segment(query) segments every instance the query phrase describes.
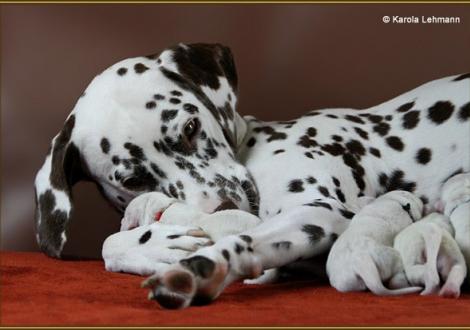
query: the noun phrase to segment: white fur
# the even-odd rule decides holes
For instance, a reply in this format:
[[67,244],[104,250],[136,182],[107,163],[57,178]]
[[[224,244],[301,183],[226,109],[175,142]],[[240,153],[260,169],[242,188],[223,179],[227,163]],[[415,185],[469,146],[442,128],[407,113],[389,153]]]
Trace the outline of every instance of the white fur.
[[[436,213],[432,213],[421,220],[404,229],[395,239],[394,247],[400,254],[402,258],[406,276],[411,285],[420,286],[425,286],[425,290],[420,294],[424,295],[438,293],[443,296],[457,298],[460,294],[460,288],[467,272],[464,258],[452,236],[454,231],[447,216]],[[440,283],[440,277],[445,282],[439,293]]]
[[[450,217],[451,223],[455,230],[455,239],[466,260],[467,270],[470,266],[470,174],[459,174],[449,179],[444,185],[442,189],[442,202],[444,206],[444,213]],[[467,281],[470,282],[470,276],[467,276]]]
[[[390,295],[417,292],[421,288],[402,288],[408,285],[404,277],[401,259],[397,251],[392,248],[393,240],[396,234],[421,216],[423,206],[421,201],[411,193],[403,191],[393,191],[382,196],[364,207],[353,219],[349,227],[337,240],[330,251],[327,262],[327,272],[332,286],[341,292],[366,290],[366,288],[379,295]],[[401,289],[391,290],[382,285],[386,281],[390,281],[393,286]],[[414,219],[412,219],[403,208],[407,204]]]

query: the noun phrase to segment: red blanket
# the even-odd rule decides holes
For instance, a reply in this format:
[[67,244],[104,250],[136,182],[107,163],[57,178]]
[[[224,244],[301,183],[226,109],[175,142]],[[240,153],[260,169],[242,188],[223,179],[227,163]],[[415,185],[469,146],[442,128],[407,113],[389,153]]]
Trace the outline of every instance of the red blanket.
[[155,302],[146,300],[147,291],[140,288],[141,277],[131,275],[106,272],[102,261],[62,261],[49,258],[39,253],[24,253],[2,252],[1,259],[1,326],[34,325],[43,326],[52,325],[165,326],[390,326],[470,326],[470,293],[466,293],[458,300],[444,299],[437,297],[423,297],[416,295],[393,297],[378,297],[366,292],[342,294],[327,285],[312,281],[301,281],[290,283],[250,286],[237,283],[231,286],[212,304],[205,306],[191,307],[185,310],[163,310]]

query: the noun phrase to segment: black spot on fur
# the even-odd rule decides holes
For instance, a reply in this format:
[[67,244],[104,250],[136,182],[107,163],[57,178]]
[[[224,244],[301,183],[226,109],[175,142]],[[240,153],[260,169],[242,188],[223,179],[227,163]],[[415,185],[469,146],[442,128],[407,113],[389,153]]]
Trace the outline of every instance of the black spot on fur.
[[160,94],[156,94],[152,97],[156,100],[164,100],[165,98],[166,97]]
[[365,124],[365,123],[360,117],[352,115],[345,115],[345,119],[353,122],[361,124]]
[[244,241],[249,244],[252,242],[252,238],[250,236],[246,235],[241,235],[238,237]]
[[308,224],[303,226],[301,230],[307,234],[310,242],[310,244],[314,245],[325,236],[325,232],[323,228],[320,227],[315,225]]
[[101,143],[100,141],[100,145],[102,152],[107,155],[110,150],[110,144],[108,139],[106,138],[102,138]]
[[327,114],[326,117],[334,119],[337,119],[339,117],[333,114]]
[[320,186],[319,185],[318,190],[323,196],[328,197],[330,196],[330,194],[328,190],[325,186]]
[[149,230],[145,232],[139,239],[139,244],[143,244],[147,242],[151,237],[152,233],[151,230]]
[[140,74],[148,70],[149,68],[143,64],[142,63],[138,63],[134,65],[134,69],[136,73]]
[[182,266],[190,270],[194,274],[202,278],[209,278],[213,273],[215,269],[215,263],[211,260],[203,256],[195,256],[190,258],[181,260],[180,263]]
[[460,75],[453,79],[453,81],[460,81],[464,79],[469,79],[470,77],[470,73],[466,73],[461,75]]
[[447,101],[437,101],[433,106],[429,108],[428,113],[428,118],[433,122],[438,125],[441,124],[450,118],[454,110],[454,106],[451,102]]
[[386,138],[386,141],[389,146],[395,150],[399,151],[403,151],[404,147],[404,144],[400,138],[396,136],[391,136]]
[[341,189],[340,190],[339,188],[335,190],[335,192],[339,200],[343,203],[347,202],[346,201],[345,196]]
[[316,141],[308,137],[310,136],[306,135],[302,135],[299,139],[297,143],[299,145],[305,148],[309,148],[314,147],[318,145]]
[[171,98],[170,97],[169,102],[173,104],[177,104],[181,103],[180,99],[176,98]]
[[368,140],[368,133],[360,128],[358,127],[354,127],[355,132],[362,138],[366,140]]
[[182,236],[180,235],[169,235],[165,238],[170,239],[176,239]]
[[121,76],[122,76],[127,73],[127,69],[123,67],[121,69],[120,67],[117,71],[117,74]]
[[348,219],[352,219],[355,215],[356,214],[352,212],[345,209],[339,209],[340,212],[342,216]]
[[371,121],[373,123],[377,124],[383,121],[383,117],[379,115],[374,115],[372,114],[368,116],[369,121]]
[[234,252],[235,250],[236,254],[240,254],[246,249],[243,246],[237,243],[235,243]]
[[340,182],[337,178],[333,176],[332,179],[333,182],[336,187],[339,187],[341,183]]
[[340,136],[337,135],[333,135],[331,136],[334,141],[339,142],[343,141],[343,138]]
[[363,156],[365,153],[365,149],[360,141],[356,140],[351,140],[346,143],[346,146],[349,152],[355,155],[358,155]]
[[405,104],[404,104],[399,107],[396,111],[399,112],[406,112],[410,110],[414,105],[414,102],[410,102]]
[[146,106],[147,109],[154,109],[156,107],[156,103],[153,101],[149,101],[151,102],[147,102],[145,106]]
[[166,176],[165,172],[160,169],[156,164],[152,162],[150,165],[152,170],[160,177],[162,178],[166,178]]
[[194,105],[189,103],[185,103],[183,106],[183,110],[184,110],[191,114],[195,114],[195,113],[199,112],[198,107]]
[[317,130],[313,127],[309,127],[307,130],[307,135],[311,137],[312,137],[316,136],[317,132]]
[[289,182],[288,186],[288,190],[291,192],[295,192],[296,193],[304,191],[303,184],[304,183],[300,180],[296,179]]
[[163,110],[161,113],[161,118],[163,122],[167,122],[175,118],[178,112],[178,110]]
[[229,250],[223,249],[222,252],[223,257],[228,261],[230,260],[230,253],[227,251]]
[[306,180],[307,182],[307,183],[311,184],[315,184],[317,181],[314,177],[310,176],[309,177],[308,176]]
[[260,126],[262,127],[258,127],[254,128],[254,131],[260,133],[258,132],[262,132],[268,135],[269,135],[267,142],[271,142],[277,140],[283,140],[287,138],[287,136],[286,134],[282,132],[278,132],[274,130],[275,129],[269,126]]
[[406,181],[404,178],[404,172],[400,170],[395,170],[388,178],[385,174],[379,177],[380,184],[385,187],[385,192],[396,190],[405,190],[411,192],[415,191],[416,187],[416,182]]
[[170,92],[172,95],[177,96],[182,96],[183,95],[180,91],[174,90]]
[[332,210],[332,208],[330,204],[323,202],[319,201],[315,201],[310,203],[304,204],[305,206],[322,207],[329,210]]
[[460,108],[458,115],[459,120],[462,121],[468,121],[470,117],[470,102],[468,103],[467,103]]
[[333,156],[338,156],[344,154],[345,150],[343,146],[341,144],[337,143],[332,143],[334,144],[326,144],[321,146],[321,150],[322,150],[332,155]]
[[403,121],[403,128],[408,129],[412,129],[416,127],[418,125],[419,121],[419,111],[415,110],[407,113],[402,117]]
[[311,155],[313,154],[309,152],[305,152],[304,154],[307,158],[314,159],[313,155]]
[[277,154],[285,152],[285,150],[283,149],[278,149],[274,151],[273,154]]
[[132,143],[128,142],[127,141],[124,145],[124,148],[126,148],[131,156],[140,160],[146,160],[146,158],[145,156],[142,148]]
[[431,159],[431,155],[432,153],[430,149],[426,148],[420,148],[416,154],[416,161],[421,164],[427,164]]
[[383,136],[387,135],[390,129],[390,125],[384,122],[382,122],[373,126],[373,130],[381,136]]
[[133,172],[131,176],[127,178],[122,181],[122,185],[127,189],[133,191],[153,191],[156,189],[157,183],[156,179],[154,177],[144,166],[140,165],[136,165]]
[[170,184],[168,189],[171,196],[175,198],[178,198],[178,193],[176,187],[172,184]]
[[381,154],[379,150],[373,147],[370,147],[369,150],[369,152],[373,155],[378,158],[381,158]]

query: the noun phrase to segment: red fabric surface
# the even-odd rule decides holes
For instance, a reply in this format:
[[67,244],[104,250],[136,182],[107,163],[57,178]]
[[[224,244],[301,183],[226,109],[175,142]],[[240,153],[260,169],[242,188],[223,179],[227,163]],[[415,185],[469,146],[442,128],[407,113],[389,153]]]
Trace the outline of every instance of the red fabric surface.
[[342,294],[324,284],[308,281],[267,285],[250,286],[237,283],[231,286],[212,304],[205,306],[191,307],[185,310],[162,310],[155,302],[146,300],[147,290],[140,288],[141,277],[132,275],[106,272],[102,261],[64,261],[52,259],[38,253],[2,252],[1,257],[1,326],[32,325],[44,326],[59,325],[158,326],[368,326],[470,326],[470,295],[467,291],[460,299],[456,300],[415,295],[394,297],[378,297],[366,292]]

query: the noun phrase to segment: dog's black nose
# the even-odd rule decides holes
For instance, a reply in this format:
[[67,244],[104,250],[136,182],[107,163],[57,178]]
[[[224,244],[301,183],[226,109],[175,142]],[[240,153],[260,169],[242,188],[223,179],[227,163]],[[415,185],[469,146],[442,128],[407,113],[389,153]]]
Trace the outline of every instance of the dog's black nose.
[[238,207],[234,202],[230,200],[227,200],[223,202],[213,211],[216,212],[224,210],[234,209],[238,209]]

